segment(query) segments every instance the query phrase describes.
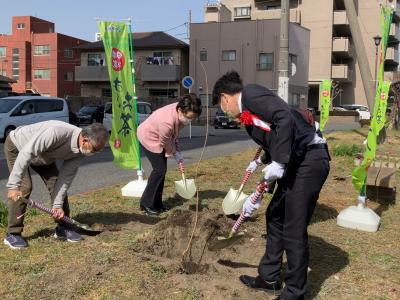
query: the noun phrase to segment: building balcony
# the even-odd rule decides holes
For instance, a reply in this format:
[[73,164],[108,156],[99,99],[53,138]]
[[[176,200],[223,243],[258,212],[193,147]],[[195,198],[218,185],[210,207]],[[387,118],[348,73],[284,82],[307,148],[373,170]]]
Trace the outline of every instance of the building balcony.
[[399,61],[399,55],[398,51],[394,48],[387,48],[385,60],[388,61],[393,61],[397,63],[398,65]]
[[389,47],[397,45],[399,42],[399,29],[398,24],[392,23],[390,29],[389,34],[388,45]]
[[[281,10],[279,9],[272,9],[270,10],[260,10],[252,11],[251,14],[251,18],[252,20],[257,19],[280,19],[281,17]],[[290,22],[301,24],[301,10],[297,8],[292,8],[294,9],[290,9]]]
[[335,27],[335,31],[340,35],[344,36],[348,36],[351,34],[350,29],[349,22],[347,16],[346,11],[334,11],[333,22],[333,26]]
[[334,55],[338,58],[349,58],[353,57],[354,49],[351,45],[350,42],[349,38],[343,37],[341,38],[334,38],[332,44],[332,51]]
[[88,82],[108,82],[109,78],[107,66],[76,66],[75,69],[75,80],[77,81]]
[[332,79],[337,81],[340,82],[350,82],[352,78],[352,72],[348,65],[344,64],[340,64],[342,65],[332,65]]
[[179,81],[181,78],[181,66],[177,65],[158,65],[146,64],[141,66],[141,81],[145,81],[164,82],[168,81],[173,82]]

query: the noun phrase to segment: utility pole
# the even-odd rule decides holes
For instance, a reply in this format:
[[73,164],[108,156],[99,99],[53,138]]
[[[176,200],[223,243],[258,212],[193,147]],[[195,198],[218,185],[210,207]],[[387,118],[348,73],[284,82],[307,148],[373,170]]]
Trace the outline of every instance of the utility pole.
[[290,0],[281,0],[281,11],[280,34],[280,41],[279,64],[279,68],[278,91],[278,96],[283,99],[288,104],[289,92],[289,74],[288,70],[289,62],[289,18],[290,10],[289,6]]
[[353,0],[344,0],[346,12],[350,27],[352,38],[354,42],[358,63],[366,96],[369,109],[372,112],[374,108],[374,86],[373,82],[370,68],[364,45],[359,25],[357,20],[357,16]]

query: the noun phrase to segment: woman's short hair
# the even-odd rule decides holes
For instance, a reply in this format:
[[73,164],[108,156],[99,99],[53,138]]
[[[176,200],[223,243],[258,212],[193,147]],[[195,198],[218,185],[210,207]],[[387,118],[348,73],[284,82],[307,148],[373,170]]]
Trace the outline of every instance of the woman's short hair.
[[177,111],[180,110],[185,114],[189,113],[187,112],[192,112],[198,116],[200,116],[202,111],[202,108],[201,101],[197,96],[195,93],[191,93],[185,95],[180,98],[177,107]]

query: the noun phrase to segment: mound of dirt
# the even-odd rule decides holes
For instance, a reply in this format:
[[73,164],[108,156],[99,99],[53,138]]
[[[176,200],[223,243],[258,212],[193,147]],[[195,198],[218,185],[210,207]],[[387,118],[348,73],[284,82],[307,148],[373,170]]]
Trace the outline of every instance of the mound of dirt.
[[188,210],[175,210],[170,213],[167,218],[161,221],[154,226],[153,230],[137,241],[132,249],[135,251],[169,259],[180,264],[180,271],[188,274],[199,273],[204,273],[212,271],[212,265],[217,262],[220,256],[219,252],[212,252],[207,249],[207,244],[218,236],[225,236],[231,229],[233,222],[234,221],[212,210],[203,209],[198,216],[197,226],[190,247],[188,248],[189,241],[195,220],[195,212]]

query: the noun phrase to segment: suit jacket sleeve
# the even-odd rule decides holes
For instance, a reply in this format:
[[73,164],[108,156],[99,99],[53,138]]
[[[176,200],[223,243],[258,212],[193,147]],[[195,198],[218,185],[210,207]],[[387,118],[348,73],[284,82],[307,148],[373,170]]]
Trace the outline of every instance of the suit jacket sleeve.
[[244,107],[249,109],[251,113],[256,115],[264,121],[269,123],[272,125],[272,129],[269,135],[273,135],[270,138],[269,149],[271,160],[283,164],[287,164],[290,158],[292,147],[294,122],[288,105],[281,99],[274,94],[262,93],[251,95],[251,91],[249,96],[242,99]]

